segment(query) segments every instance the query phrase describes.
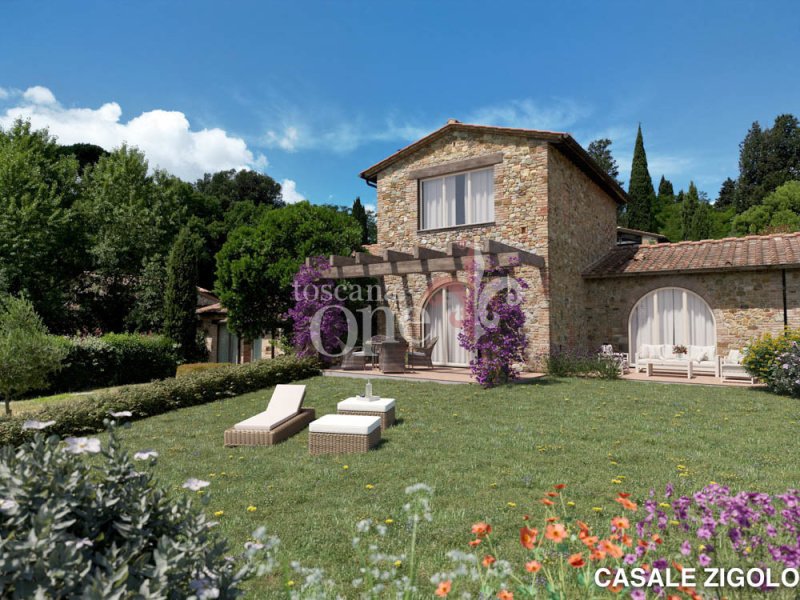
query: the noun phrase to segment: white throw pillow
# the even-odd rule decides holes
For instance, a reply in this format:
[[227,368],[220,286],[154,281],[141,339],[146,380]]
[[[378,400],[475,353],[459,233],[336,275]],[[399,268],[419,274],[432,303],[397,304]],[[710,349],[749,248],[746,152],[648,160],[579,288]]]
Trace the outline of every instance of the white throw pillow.
[[661,354],[662,358],[668,359],[672,359],[676,358],[674,351],[674,346],[671,344],[664,344],[661,348]]
[[741,364],[743,357],[743,355],[741,351],[734,349],[729,351],[725,362],[729,364]]
[[687,347],[690,360],[699,362],[704,360],[708,360],[706,357],[706,351],[704,346],[697,346],[691,345]]

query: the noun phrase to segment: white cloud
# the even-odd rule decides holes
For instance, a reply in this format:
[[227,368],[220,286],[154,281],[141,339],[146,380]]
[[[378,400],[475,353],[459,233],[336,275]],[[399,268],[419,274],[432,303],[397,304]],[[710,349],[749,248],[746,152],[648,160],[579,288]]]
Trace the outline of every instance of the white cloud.
[[110,151],[124,143],[137,147],[145,153],[152,168],[162,168],[175,175],[190,180],[200,177],[206,172],[236,168],[263,169],[267,164],[266,156],[252,153],[243,139],[231,135],[219,128],[193,130],[186,115],[182,112],[157,109],[145,112],[125,122],[121,121],[123,110],[117,102],[109,102],[97,108],[67,108],[61,105],[49,89],[40,85],[23,91],[17,105],[0,112],[0,127],[8,128],[16,118],[30,119],[34,128],[46,127],[63,145],[82,142],[97,144]]
[[24,91],[22,95],[25,100],[35,104],[56,104],[56,99],[53,93],[48,88],[41,86],[33,86]]
[[367,212],[377,213],[377,208],[376,204],[370,203],[364,203],[364,205],[363,205]]
[[281,183],[283,201],[288,204],[292,204],[306,200],[306,197],[297,191],[296,182],[290,179],[284,179]]
[[589,115],[591,111],[586,107],[569,100],[558,100],[548,105],[539,104],[530,99],[515,100],[479,108],[467,115],[465,121],[470,123],[530,129],[556,130],[561,131],[572,126],[581,119]]
[[0,100],[6,99],[10,96],[10,92],[7,89],[0,87]]

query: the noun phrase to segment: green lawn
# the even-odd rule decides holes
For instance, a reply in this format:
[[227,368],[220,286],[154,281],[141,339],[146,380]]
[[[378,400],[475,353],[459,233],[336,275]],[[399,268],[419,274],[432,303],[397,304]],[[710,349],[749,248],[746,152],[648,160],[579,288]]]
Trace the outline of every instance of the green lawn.
[[[735,487],[776,493],[800,485],[800,447],[797,443],[800,406],[797,401],[747,389],[595,380],[565,379],[485,390],[476,386],[374,381],[375,393],[397,399],[400,424],[386,432],[380,449],[361,455],[309,457],[306,431],[277,447],[225,449],[222,445],[223,429],[264,409],[271,389],[139,421],[122,435],[131,450],[154,448],[161,454],[155,471],[161,482],[181,493],[180,484],[191,476],[211,481],[209,512],[223,510],[219,530],[238,548],[259,523],[281,538],[284,556],[325,569],[347,584],[358,572],[351,546],[355,522],[366,517],[394,520],[385,544],[386,551],[400,552],[408,542],[401,515],[405,486],[421,481],[435,487],[433,523],[424,525],[421,549],[423,578],[446,566],[445,552],[456,547],[466,551],[470,524],[487,519],[506,542],[504,553],[510,559],[523,558],[516,536],[523,514],[542,515],[543,507],[536,502],[555,483],[565,483],[576,513],[590,522],[620,512],[613,499],[620,490],[641,498],[652,488],[674,482],[678,491],[694,491],[713,480]],[[303,382],[308,386],[306,404],[315,407],[318,415],[334,412],[336,401],[363,390],[364,380],[318,377]],[[250,589],[255,598],[282,590],[286,582],[271,579],[254,582]],[[604,513],[593,512],[592,507],[604,507]]]

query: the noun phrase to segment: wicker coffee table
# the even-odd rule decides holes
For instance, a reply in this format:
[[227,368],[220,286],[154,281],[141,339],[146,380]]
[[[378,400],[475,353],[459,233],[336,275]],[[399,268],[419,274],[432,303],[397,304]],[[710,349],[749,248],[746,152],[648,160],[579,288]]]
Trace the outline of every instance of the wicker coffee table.
[[361,415],[350,415],[328,414],[312,422],[309,426],[309,451],[311,455],[328,454],[363,453],[376,446],[381,441],[381,418]]
[[376,398],[369,400],[362,396],[348,398],[338,403],[337,408],[338,413],[342,415],[361,415],[381,418],[381,430],[385,430],[393,425],[395,421],[395,400],[390,398]]

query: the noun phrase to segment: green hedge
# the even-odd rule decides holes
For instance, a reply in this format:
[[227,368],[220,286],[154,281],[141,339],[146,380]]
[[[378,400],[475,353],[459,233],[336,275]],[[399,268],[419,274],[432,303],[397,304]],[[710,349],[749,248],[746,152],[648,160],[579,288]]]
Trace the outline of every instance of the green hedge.
[[147,382],[173,376],[178,360],[173,342],[164,336],[156,335],[126,334],[109,334],[99,337],[60,338],[68,347],[68,353],[59,372],[54,375],[48,388],[40,393],[57,393]]
[[177,379],[173,378],[147,384],[127,386],[119,389],[51,406],[16,417],[0,419],[0,445],[9,444],[16,445],[33,438],[33,432],[21,429],[25,420],[56,421],[46,432],[61,435],[83,435],[104,430],[103,422],[110,412],[129,411],[133,414],[132,419],[139,419],[246,393],[283,383],[287,383],[321,374],[318,362],[312,358],[281,357],[271,360],[242,365],[232,365],[209,371],[194,373]]
[[209,363],[187,363],[177,366],[176,377],[184,377],[199,372],[213,370],[230,366],[230,363]]

